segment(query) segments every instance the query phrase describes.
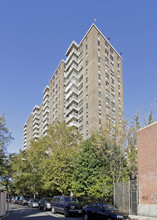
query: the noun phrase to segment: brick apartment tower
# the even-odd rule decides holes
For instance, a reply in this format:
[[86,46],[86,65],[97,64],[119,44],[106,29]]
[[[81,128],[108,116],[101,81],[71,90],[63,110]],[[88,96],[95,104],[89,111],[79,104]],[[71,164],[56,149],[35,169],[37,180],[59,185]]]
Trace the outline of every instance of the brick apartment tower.
[[157,122],[140,129],[137,133],[137,139],[138,159],[138,168],[139,188],[139,200],[138,213],[139,215],[152,216],[157,217]]
[[[49,82],[49,86],[46,87],[43,94],[43,101],[40,107],[38,107],[38,114],[39,118],[36,122],[32,121],[33,133],[33,139],[38,136],[38,138],[46,134],[49,123],[54,125],[57,120],[63,121],[65,120],[68,126],[74,126],[79,130],[83,137],[85,139],[90,137],[90,132],[94,129],[99,129],[99,126],[107,120],[110,120],[115,126],[116,120],[119,121],[123,120],[123,92],[122,69],[122,58],[100,31],[93,23],[90,28],[80,43],[79,45],[73,40],[66,53],[66,61],[62,60]],[[29,145],[28,143],[32,138],[28,132],[29,129],[27,123],[31,121],[28,119],[24,128],[24,149],[27,149]],[[34,110],[33,112],[33,120],[34,118]],[[34,136],[34,132],[36,132],[36,136]]]

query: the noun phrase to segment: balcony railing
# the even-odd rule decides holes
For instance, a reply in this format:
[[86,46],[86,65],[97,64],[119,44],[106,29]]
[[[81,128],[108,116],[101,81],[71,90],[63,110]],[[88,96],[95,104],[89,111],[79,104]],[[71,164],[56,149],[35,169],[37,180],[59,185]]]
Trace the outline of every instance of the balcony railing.
[[79,52],[74,48],[73,48],[66,59],[66,64],[71,57],[73,53],[77,55],[78,56],[79,56]]
[[73,56],[70,61],[66,64],[66,66],[65,70],[67,70],[74,61],[77,65],[78,63],[78,59],[74,56]]
[[67,78],[72,71],[73,70],[77,71],[78,73],[79,69],[77,65],[73,63],[69,69],[65,74],[65,78]]
[[79,123],[75,121],[73,121],[69,123],[68,126],[73,126],[77,128],[79,127]]
[[78,114],[74,112],[70,114],[69,117],[66,118],[66,123],[68,123],[71,119],[76,118],[74,119],[78,120]]
[[65,112],[67,116],[70,112],[70,110],[71,112],[74,108],[77,112],[79,108],[78,105],[74,104],[73,104],[67,109],[65,109]]
[[65,107],[67,108],[70,104],[73,100],[74,101],[78,103],[78,98],[77,97],[73,95],[73,97],[72,95],[68,101],[66,101],[66,103]]

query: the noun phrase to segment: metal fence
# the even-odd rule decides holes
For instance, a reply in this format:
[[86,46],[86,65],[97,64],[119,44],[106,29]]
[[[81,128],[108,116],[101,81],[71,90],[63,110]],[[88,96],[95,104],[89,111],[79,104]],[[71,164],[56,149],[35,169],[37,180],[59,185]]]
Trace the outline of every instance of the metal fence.
[[127,182],[124,182],[114,183],[114,205],[121,211],[126,212],[130,214],[137,214],[138,198],[138,184],[137,180],[131,180]]

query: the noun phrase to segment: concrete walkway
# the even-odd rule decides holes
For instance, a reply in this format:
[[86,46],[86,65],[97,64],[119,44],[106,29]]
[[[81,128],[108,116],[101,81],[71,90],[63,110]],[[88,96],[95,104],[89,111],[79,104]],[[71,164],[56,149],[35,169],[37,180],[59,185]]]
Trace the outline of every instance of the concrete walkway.
[[151,217],[143,216],[133,215],[129,215],[130,219],[131,220],[157,220],[157,217]]

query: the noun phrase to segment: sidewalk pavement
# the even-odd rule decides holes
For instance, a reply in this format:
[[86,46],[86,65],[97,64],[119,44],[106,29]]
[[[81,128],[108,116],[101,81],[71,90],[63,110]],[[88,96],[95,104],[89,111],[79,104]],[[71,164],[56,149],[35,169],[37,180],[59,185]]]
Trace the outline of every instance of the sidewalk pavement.
[[130,219],[131,220],[157,220],[157,217],[151,217],[143,216],[133,215],[129,215]]

